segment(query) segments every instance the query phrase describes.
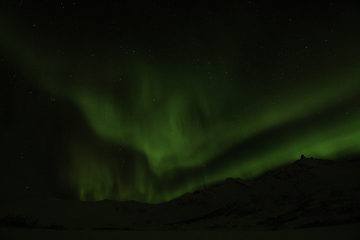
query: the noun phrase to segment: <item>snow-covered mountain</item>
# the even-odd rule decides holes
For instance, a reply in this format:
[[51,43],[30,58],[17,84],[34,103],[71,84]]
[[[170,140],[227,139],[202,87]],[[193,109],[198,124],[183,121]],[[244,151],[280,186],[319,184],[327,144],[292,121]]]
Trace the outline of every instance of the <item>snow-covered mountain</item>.
[[29,201],[6,203],[0,204],[0,227],[35,227],[59,229],[121,229],[144,230],[225,230],[248,229],[281,229],[315,227],[360,222],[360,161],[341,161],[335,162],[328,160],[303,158],[293,163],[278,169],[259,179],[254,181],[230,178],[224,182],[213,187],[192,193],[187,193],[171,201],[160,204],[150,204],[133,201],[122,202],[111,200],[106,200],[94,202],[86,202],[63,200],[48,197],[33,199]]

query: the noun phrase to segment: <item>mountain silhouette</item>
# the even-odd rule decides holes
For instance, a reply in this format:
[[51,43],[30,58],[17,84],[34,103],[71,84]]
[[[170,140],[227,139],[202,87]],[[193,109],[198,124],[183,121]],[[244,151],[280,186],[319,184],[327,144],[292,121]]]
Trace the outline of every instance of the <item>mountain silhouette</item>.
[[135,201],[128,201],[122,202],[111,200],[92,202],[65,200],[48,197],[35,198],[27,201],[4,203],[0,205],[0,221],[1,227],[20,227],[74,229],[165,230],[232,230],[241,229],[264,230],[289,229],[337,225],[360,222],[360,161],[335,161],[302,157],[301,159],[273,171],[256,180],[245,180],[238,178],[229,178],[221,183],[209,188],[185,194],[168,202],[157,204],[140,203]]

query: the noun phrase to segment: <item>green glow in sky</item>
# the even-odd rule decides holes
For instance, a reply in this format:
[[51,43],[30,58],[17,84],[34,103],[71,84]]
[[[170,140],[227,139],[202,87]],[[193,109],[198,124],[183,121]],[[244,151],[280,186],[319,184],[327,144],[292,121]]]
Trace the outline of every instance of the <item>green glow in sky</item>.
[[[152,173],[156,176],[156,180],[145,176],[146,172],[136,158],[130,160],[135,162],[132,170],[134,177],[131,187],[119,181],[119,172],[106,160],[100,156],[96,158],[89,153],[74,152],[73,160],[77,167],[73,168],[74,183],[79,187],[81,200],[100,200],[106,198],[125,200],[134,198],[139,201],[152,202],[167,201],[182,194],[225,179],[230,176],[235,177],[252,178],[264,172],[298,158],[301,154],[322,158],[336,158],[340,151],[344,149],[354,153],[359,151],[360,133],[358,105],[350,106],[346,112],[337,105],[347,101],[351,104],[356,98],[360,83],[354,80],[359,78],[358,67],[348,68],[346,75],[341,72],[324,77],[331,81],[326,85],[319,87],[293,86],[296,92],[290,90],[284,94],[282,88],[255,102],[254,110],[250,108],[252,100],[227,104],[228,95],[242,94],[237,87],[230,86],[224,91],[207,91],[209,82],[200,75],[187,75],[167,79],[144,69],[131,81],[137,81],[130,88],[132,92],[127,99],[102,91],[97,88],[91,89],[79,87],[68,95],[66,87],[59,92],[70,98],[79,108],[97,136],[109,143],[131,148],[145,155]],[[219,167],[206,167],[209,161],[227,150],[263,133],[267,138],[267,142],[251,145],[252,151],[232,157],[231,163],[222,165],[220,160]],[[193,169],[202,169],[206,177],[190,177],[174,188],[172,183],[167,185],[170,172],[176,177],[178,169]],[[90,79],[91,83],[107,85],[103,78],[98,80]],[[225,85],[228,81],[225,74],[218,82]],[[266,132],[277,128],[273,136],[267,136]],[[328,109],[334,109],[338,111],[327,115]],[[327,116],[316,121],[316,115]],[[278,96],[274,102],[266,100]],[[253,88],[246,91],[257,93]],[[125,84],[119,83],[119,90]],[[176,82],[182,82],[182,86],[178,86]],[[167,69],[158,69],[159,73]],[[319,79],[312,79],[316,84]],[[170,71],[166,76],[172,76]]]
[[[302,72],[283,72],[275,69],[273,74],[259,71],[258,67],[247,65],[247,59],[238,56],[242,52],[233,52],[227,49],[206,55],[197,55],[192,62],[186,57],[175,58],[170,61],[144,52],[141,48],[134,47],[131,54],[106,54],[112,51],[110,46],[97,47],[102,56],[81,56],[81,51],[59,54],[47,44],[41,47],[30,40],[14,41],[16,34],[11,33],[6,26],[0,26],[3,34],[0,44],[14,58],[14,62],[31,81],[54,97],[68,100],[77,108],[91,133],[73,132],[66,149],[72,153],[68,172],[61,177],[63,182],[77,189],[79,200],[100,200],[104,199],[133,200],[155,203],[168,201],[185,193],[200,189],[230,177],[253,178],[282,165],[298,159],[303,154],[308,157],[339,159],[345,156],[360,153],[360,113],[359,109],[360,71],[360,61],[355,61],[346,66],[313,68],[311,64],[305,65]],[[187,48],[179,46],[180,51]]]

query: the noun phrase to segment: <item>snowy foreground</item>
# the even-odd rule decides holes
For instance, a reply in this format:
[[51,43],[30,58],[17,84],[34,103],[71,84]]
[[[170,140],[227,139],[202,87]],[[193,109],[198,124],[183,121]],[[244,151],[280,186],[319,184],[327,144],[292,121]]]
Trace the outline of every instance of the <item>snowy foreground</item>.
[[255,181],[229,178],[223,183],[204,190],[186,194],[169,202],[160,204],[148,204],[131,201],[121,202],[109,200],[94,202],[86,202],[63,200],[52,198],[39,198],[29,201],[0,204],[0,239],[117,239],[121,238],[134,239],[232,239],[243,237],[249,239],[360,239],[360,161],[352,161],[334,162],[327,160],[304,158],[274,171],[270,174]]
[[309,240],[316,239],[337,240],[341,239],[346,240],[359,239],[359,234],[360,224],[351,224],[349,225],[345,225],[330,227],[325,227],[301,229],[270,231],[251,231],[247,230],[239,231],[132,231],[110,230],[63,230],[63,231],[43,229],[20,229],[14,228],[0,229],[0,233],[1,239],[7,240],[12,239],[43,240],[47,239],[56,240],[77,240],[82,239],[93,240],[97,239],[101,240],[124,239],[128,240],[147,239],[156,239],[160,240],[164,239],[179,240],[197,240],[202,239],[211,240],[215,239],[228,240],[237,239],[256,240],[258,239],[265,240]]

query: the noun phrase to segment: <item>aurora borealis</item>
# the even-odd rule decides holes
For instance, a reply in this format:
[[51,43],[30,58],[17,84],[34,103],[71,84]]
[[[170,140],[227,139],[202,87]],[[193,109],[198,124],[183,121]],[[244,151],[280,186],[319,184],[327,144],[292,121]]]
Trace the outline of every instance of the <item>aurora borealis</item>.
[[1,190],[13,196],[53,195],[84,200],[112,199],[159,203],[222,181],[229,177],[254,178],[275,168],[305,156],[338,160],[357,156],[360,152],[360,31],[359,4],[348,2],[294,6],[263,2],[230,1],[222,6],[196,3],[157,4],[151,1],[142,1],[141,4],[121,3],[110,6],[83,6],[75,2],[71,4],[37,3],[8,4],[1,9],[0,25],[1,35],[0,40],[2,79],[2,138],[4,149],[1,156]]

